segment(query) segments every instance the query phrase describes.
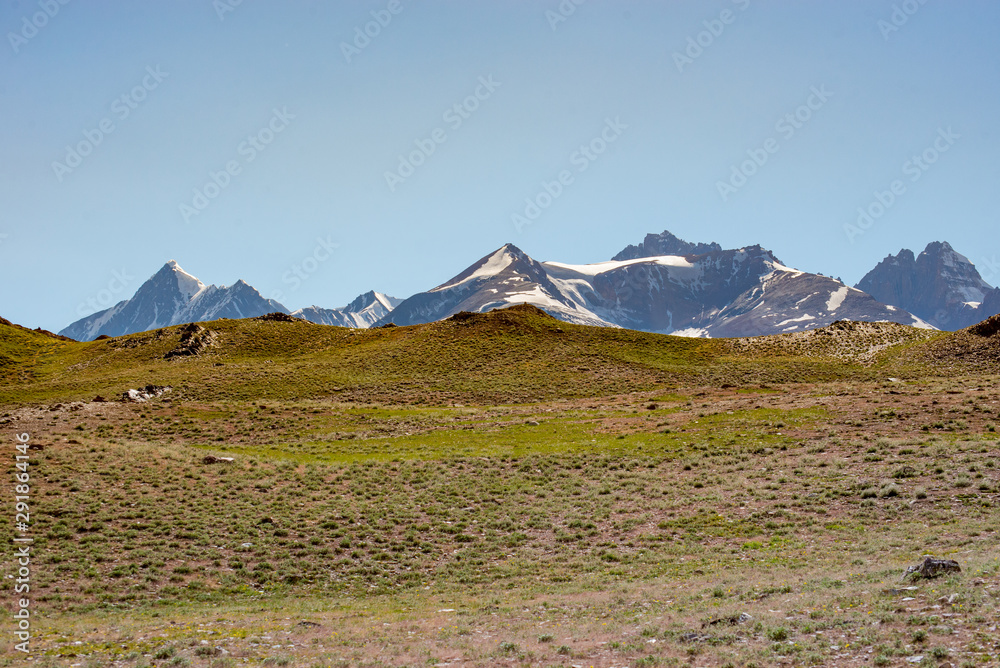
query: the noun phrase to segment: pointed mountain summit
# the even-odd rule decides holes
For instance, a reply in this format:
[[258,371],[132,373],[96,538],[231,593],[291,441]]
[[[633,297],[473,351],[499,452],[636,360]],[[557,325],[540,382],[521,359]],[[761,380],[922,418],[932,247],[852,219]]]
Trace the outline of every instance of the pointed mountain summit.
[[110,308],[78,320],[61,331],[61,335],[83,341],[90,340],[102,335],[119,336],[183,323],[230,318],[254,317],[276,311],[288,314],[287,309],[278,302],[264,298],[259,292],[242,280],[230,287],[206,285],[182,269],[175,260],[170,260],[138,289],[132,298],[123,301]]
[[856,287],[870,294],[880,301],[907,310],[940,329],[957,330],[970,326],[1000,312],[1000,291],[985,282],[972,262],[956,251],[946,242],[931,242],[919,256],[904,248],[895,256],[889,255],[872,270],[862,278]]
[[482,312],[519,303],[533,304],[563,320],[581,324],[602,325],[608,324],[567,296],[551,280],[544,266],[533,259],[513,244],[508,244],[485,256],[448,281],[426,292],[420,293],[405,300],[377,324],[412,325],[440,320],[461,311]]

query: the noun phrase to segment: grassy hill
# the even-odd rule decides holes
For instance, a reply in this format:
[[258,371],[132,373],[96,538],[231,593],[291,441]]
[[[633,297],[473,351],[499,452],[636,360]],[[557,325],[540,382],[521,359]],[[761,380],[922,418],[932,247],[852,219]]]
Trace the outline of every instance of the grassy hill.
[[[33,638],[38,665],[355,666],[453,665],[635,666],[902,665],[919,654],[921,665],[996,665],[997,649],[983,629],[1000,619],[999,515],[997,327],[944,334],[879,323],[837,323],[821,330],[754,339],[704,340],[568,325],[526,306],[425,325],[356,331],[272,318],[204,323],[79,344],[0,322],[0,433],[13,446],[13,433],[29,433],[38,450],[30,450]],[[926,553],[958,559],[964,572],[936,580],[900,583],[902,571]],[[145,404],[114,401],[124,390],[149,384],[173,387]],[[0,665],[24,660],[8,646],[0,652]],[[0,538],[15,537],[10,522]]]
[[876,325],[850,335],[851,345],[845,348],[842,336],[823,336],[824,331],[838,332],[835,326],[811,332],[747,340],[715,340],[674,337],[627,330],[585,327],[560,322],[529,305],[483,314],[467,314],[429,325],[362,330],[320,326],[301,321],[265,320],[225,320],[202,324],[212,342],[198,355],[165,358],[182,344],[183,326],[86,343],[69,343],[0,324],[0,403],[85,400],[96,394],[113,397],[126,389],[149,384],[174,386],[176,395],[193,399],[322,398],[416,403],[481,402],[518,402],[577,396],[598,396],[678,385],[801,382],[852,377],[870,378],[889,347],[932,339],[936,335],[896,325]]

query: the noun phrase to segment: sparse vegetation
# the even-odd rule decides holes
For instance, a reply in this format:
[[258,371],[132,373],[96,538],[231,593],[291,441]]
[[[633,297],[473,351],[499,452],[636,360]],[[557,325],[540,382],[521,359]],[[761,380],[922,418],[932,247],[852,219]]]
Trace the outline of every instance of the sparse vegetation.
[[[864,327],[854,343],[841,331],[836,348],[855,355],[803,357],[785,344],[679,340],[623,331],[582,329],[528,312],[462,322],[364,332],[294,324],[233,321],[210,324],[219,334],[209,353],[171,361],[161,359],[177,342],[176,328],[82,345],[0,328],[0,421],[45,447],[31,452],[33,530],[37,549],[32,575],[39,665],[904,665],[904,658],[996,665],[997,650],[983,633],[1000,615],[995,422],[1000,383],[991,375],[891,372],[908,380],[886,383],[888,364],[906,366],[921,346],[939,345],[942,335],[887,327],[897,345],[870,351],[881,329]],[[960,560],[963,571],[936,579],[899,584],[903,569],[928,553]],[[149,381],[175,388],[146,404],[89,401],[96,394],[112,397]]]

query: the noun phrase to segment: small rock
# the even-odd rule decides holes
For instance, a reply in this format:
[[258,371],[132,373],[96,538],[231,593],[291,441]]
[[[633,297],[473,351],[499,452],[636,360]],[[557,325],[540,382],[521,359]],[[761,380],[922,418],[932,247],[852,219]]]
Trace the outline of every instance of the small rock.
[[150,384],[141,389],[130,389],[121,394],[121,401],[125,403],[143,403],[153,398],[158,397],[172,389],[170,386],[159,386]]
[[715,619],[702,626],[703,629],[706,625],[716,626],[714,625],[726,624],[734,626],[747,623],[753,620],[752,616],[745,612],[743,612],[738,615],[733,615]]
[[939,559],[935,558],[930,555],[924,555],[924,561],[918,565],[912,566],[907,568],[903,576],[903,580],[912,575],[927,578],[934,578],[946,573],[955,572],[961,572],[960,565],[955,560]]

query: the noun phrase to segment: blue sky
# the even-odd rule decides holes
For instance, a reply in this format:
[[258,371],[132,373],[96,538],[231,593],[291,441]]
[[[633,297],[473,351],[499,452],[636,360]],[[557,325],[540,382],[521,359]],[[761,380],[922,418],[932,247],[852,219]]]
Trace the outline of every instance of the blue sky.
[[[174,0],[169,2],[2,0],[0,65],[0,316],[26,325],[60,329],[82,315],[127,297],[170,258],[207,283],[230,284],[241,278],[290,307],[341,306],[371,288],[401,297],[433,287],[508,241],[538,259],[579,263],[605,260],[648,233],[668,229],[683,238],[731,247],[759,243],[796,268],[838,276],[852,284],[887,254],[945,239],[975,262],[991,284],[1000,283],[997,201],[1000,103],[1000,4],[991,1],[881,0],[796,3],[773,0],[650,1],[564,0],[282,2],[259,0]],[[859,207],[874,215],[859,227]]]

